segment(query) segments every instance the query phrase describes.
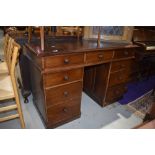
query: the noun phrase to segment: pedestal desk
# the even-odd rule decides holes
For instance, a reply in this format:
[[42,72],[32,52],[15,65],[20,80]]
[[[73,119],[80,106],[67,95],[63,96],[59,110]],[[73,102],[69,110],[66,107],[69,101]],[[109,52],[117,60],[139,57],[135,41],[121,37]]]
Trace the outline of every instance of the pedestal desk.
[[44,123],[47,128],[53,128],[60,125],[80,117],[81,111],[81,99],[82,91],[86,92],[89,96],[95,100],[101,107],[105,106],[117,100],[127,91],[126,83],[133,79],[135,62],[134,63],[135,53],[139,48],[137,45],[134,45],[125,43],[109,42],[101,42],[100,47],[98,47],[96,41],[87,41],[74,39],[64,38],[56,38],[48,39],[45,42],[45,50],[41,52],[40,46],[40,42],[35,40],[30,43],[26,43],[23,47],[23,54],[28,60],[27,70],[29,70],[29,76],[32,94],[33,94],[33,101],[37,108]]

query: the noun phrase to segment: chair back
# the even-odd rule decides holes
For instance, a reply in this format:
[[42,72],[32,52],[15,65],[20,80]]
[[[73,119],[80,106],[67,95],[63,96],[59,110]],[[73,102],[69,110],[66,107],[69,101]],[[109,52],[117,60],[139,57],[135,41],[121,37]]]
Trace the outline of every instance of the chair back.
[[19,43],[18,45],[11,37],[10,42],[10,44],[8,52],[8,65],[11,77],[15,75],[15,69],[18,59],[20,47]]
[[8,34],[6,34],[4,38],[4,55],[6,60],[7,54],[7,50],[9,41],[9,37],[10,38]]
[[10,69],[11,65],[11,60],[13,49],[13,45],[14,39],[10,37],[9,36],[7,47],[5,55],[6,53],[6,61],[9,73],[10,75],[10,71],[11,67]]
[[20,45],[18,44],[17,44],[12,38],[10,47],[9,52],[9,64],[8,62],[9,70],[10,74],[13,88],[14,90],[15,96],[18,96],[19,97],[17,86],[16,74],[15,69],[16,65],[18,61],[19,53],[20,49]]
[[[7,54],[7,61],[9,72],[10,75],[8,76],[7,74],[6,79],[8,79],[9,80],[5,82],[12,84],[7,86],[11,87],[11,94],[9,97],[5,90],[4,91],[2,94],[2,97],[4,94],[5,98],[3,96],[3,100],[6,99],[14,98],[16,103],[16,104],[3,107],[0,107],[0,112],[4,112],[9,111],[16,109],[17,109],[17,114],[10,115],[2,118],[0,118],[0,122],[2,122],[17,118],[19,117],[20,119],[21,127],[24,128],[25,128],[25,125],[23,116],[21,106],[19,94],[17,85],[16,74],[16,70],[15,68],[18,61],[16,60],[18,60],[20,45],[15,42],[11,37],[9,40],[9,44]],[[13,87],[13,91],[12,89]],[[9,92],[8,90],[7,92]]]

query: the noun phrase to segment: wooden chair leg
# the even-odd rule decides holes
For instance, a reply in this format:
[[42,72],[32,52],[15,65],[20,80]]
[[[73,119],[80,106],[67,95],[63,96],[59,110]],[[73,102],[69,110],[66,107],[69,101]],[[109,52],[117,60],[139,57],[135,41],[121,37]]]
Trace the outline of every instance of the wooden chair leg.
[[17,107],[17,108],[19,115],[21,126],[23,128],[25,128],[24,118],[23,115],[20,101],[18,92],[16,82],[15,84],[15,80],[13,76],[12,78],[13,84],[12,82],[13,86],[15,95],[15,100]]
[[18,91],[17,86],[17,82],[15,76],[16,78],[15,74],[15,70],[14,72],[15,68],[15,67],[17,60],[19,50],[16,46],[15,51],[13,57],[13,59],[11,65],[12,65],[11,70],[11,77],[13,89],[14,90],[15,100],[17,106],[17,110],[18,112],[21,125],[22,128],[25,128],[24,118],[23,117],[21,105]]
[[21,105],[20,101],[18,97],[16,97],[15,100],[17,105],[17,109],[19,114],[19,117],[22,129],[23,128],[25,128],[25,124],[23,115],[21,107]]

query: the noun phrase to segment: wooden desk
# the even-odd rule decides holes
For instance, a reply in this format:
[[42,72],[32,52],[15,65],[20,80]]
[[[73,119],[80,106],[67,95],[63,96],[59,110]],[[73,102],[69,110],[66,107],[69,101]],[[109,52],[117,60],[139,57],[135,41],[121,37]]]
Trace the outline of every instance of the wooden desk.
[[73,39],[60,39],[54,38],[45,41],[45,50],[41,51],[40,47],[38,42],[33,42],[29,44],[25,44],[23,48],[23,53],[29,60],[29,68],[26,69],[30,71],[30,79],[32,92],[33,96],[33,100],[47,128],[53,128],[77,118],[80,117],[81,111],[81,101],[82,89],[91,97],[101,106],[105,106],[115,101],[123,95],[126,90],[126,83],[132,79],[132,73],[134,69],[134,63],[135,53],[139,48],[138,46],[121,43],[103,42],[98,48],[95,41],[78,41]]

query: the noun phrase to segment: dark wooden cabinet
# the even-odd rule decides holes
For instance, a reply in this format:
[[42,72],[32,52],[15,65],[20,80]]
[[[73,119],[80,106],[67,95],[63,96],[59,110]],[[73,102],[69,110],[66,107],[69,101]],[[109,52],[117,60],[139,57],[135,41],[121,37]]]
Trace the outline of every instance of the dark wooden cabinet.
[[110,51],[110,52],[107,58],[108,62],[105,61],[105,62],[99,65],[93,67],[89,67],[85,68],[84,77],[84,91],[98,103],[102,106],[105,106],[111,103],[116,101],[123,96],[123,95],[127,90],[126,85],[129,81],[133,79],[133,74],[134,70],[133,70],[135,54],[135,49],[131,48],[127,49],[122,49]]
[[[44,62],[46,64],[50,64],[48,68],[49,72],[45,69],[41,69],[41,70],[36,66],[34,65],[35,61],[36,60],[30,62],[31,78],[31,82],[33,98],[35,104],[44,121],[47,128],[52,128],[74,119],[80,117],[81,111],[81,99],[83,83],[83,68],[69,69],[68,66],[63,67],[63,65],[61,66],[57,65],[60,63],[55,64],[53,60],[57,60],[63,64],[62,58],[63,57],[56,57],[55,59],[51,59],[51,62],[50,60],[46,58],[42,58],[45,59],[40,61],[48,61],[48,63]],[[70,61],[69,67],[71,67],[78,64],[83,63],[83,56],[79,55],[77,55],[81,58],[77,58],[77,61],[75,60]],[[53,65],[55,65],[61,70],[53,71]],[[77,56],[76,54],[75,59]]]
[[112,103],[116,101],[120,98],[121,98],[123,94],[127,91],[127,88],[125,84],[124,83],[122,84],[111,87],[108,88],[105,101],[105,105],[111,103]]
[[102,48],[98,48],[95,46],[95,42],[84,41],[81,43],[73,41],[75,42],[70,42],[64,43],[64,42],[54,45],[62,48],[56,52],[48,46],[45,46],[45,51],[40,51],[37,46],[33,46],[30,44],[26,44],[23,48],[23,53],[29,60],[29,66],[31,81],[30,79],[33,98],[34,104],[35,104],[47,128],[53,128],[77,118],[80,117],[81,111],[81,98],[83,90],[101,106],[105,106],[115,101],[123,95],[126,90],[126,84],[128,81],[131,74],[132,70],[134,55],[134,50],[138,48],[137,46],[133,45],[128,46],[125,44],[115,43],[115,47],[111,46],[113,43],[109,44],[109,43]]
[[[27,44],[28,37],[22,34],[14,35],[12,35],[20,45],[24,45],[20,59],[20,64],[23,87],[26,93],[25,97],[27,97],[32,91],[34,104],[35,104],[47,128],[52,128],[60,125],[79,117],[81,113],[81,98],[82,90],[100,105],[103,107],[120,99],[127,90],[126,86],[128,82],[137,79],[137,77],[147,77],[154,74],[154,67],[150,71],[150,66],[147,59],[144,61],[143,57],[151,58],[154,56],[155,50],[148,51],[146,52],[139,44],[135,45],[130,43],[112,42],[101,42],[100,47],[98,46],[96,41],[92,40],[78,40],[74,37],[63,37],[58,35],[52,36],[45,36],[45,49],[43,52],[40,48],[40,40],[36,36],[32,37],[31,43]],[[143,32],[136,32],[138,35],[134,32],[134,36],[133,41],[138,41],[142,37],[147,41],[152,35],[152,30],[146,38]]]
[[91,67],[86,67],[84,73],[84,83],[83,87],[84,91],[85,92],[99,104],[102,106],[103,106],[103,102],[105,97],[107,86],[108,81],[108,77],[110,65],[109,63],[105,63],[105,64],[98,65]]

